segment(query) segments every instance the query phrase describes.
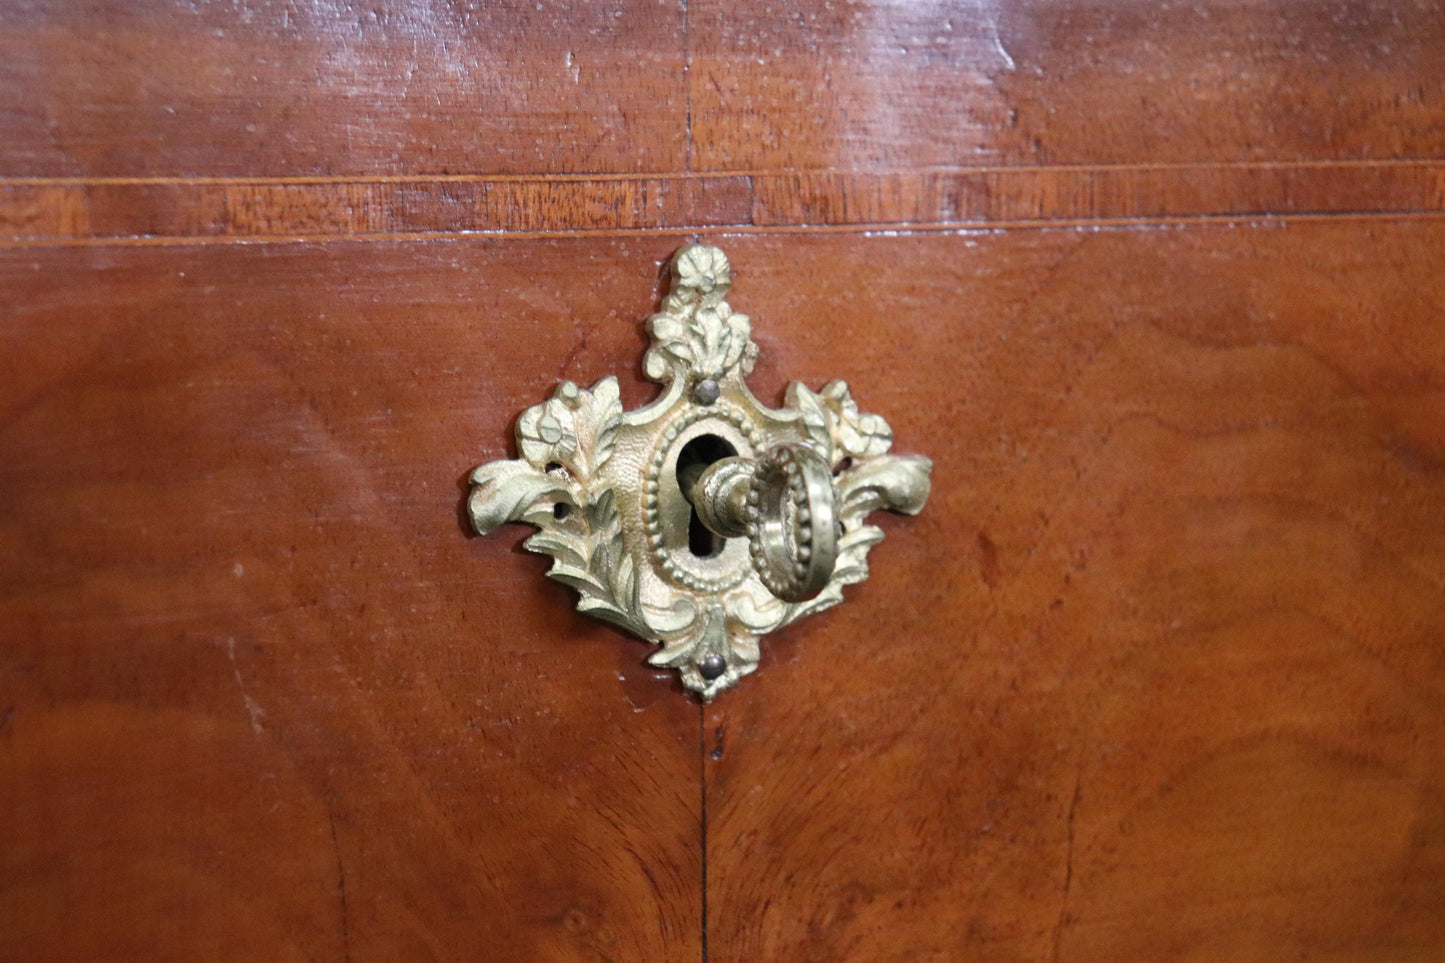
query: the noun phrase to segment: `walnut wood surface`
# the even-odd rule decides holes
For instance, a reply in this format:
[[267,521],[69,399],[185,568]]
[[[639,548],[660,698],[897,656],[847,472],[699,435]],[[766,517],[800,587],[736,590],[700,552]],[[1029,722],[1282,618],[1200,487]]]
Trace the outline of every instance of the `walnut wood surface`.
[[823,170],[745,174],[503,178],[458,176],[390,179],[65,179],[0,181],[0,246],[102,243],[203,243],[276,238],[319,240],[352,237],[444,237],[476,232],[521,235],[674,233],[680,228],[758,232],[803,226],[864,230],[883,226],[919,229],[1176,221],[1249,216],[1330,216],[1384,213],[1437,216],[1445,212],[1445,162],[1407,161],[1318,162],[1307,164],[1221,164],[935,169],[880,172]]
[[771,636],[757,679],[707,709],[709,959],[1026,960],[1438,960],[1445,952],[1445,355],[1442,226],[1378,221],[1366,227],[1314,224],[1271,230],[1021,232],[985,237],[733,239],[732,258],[750,267],[735,301],[760,327],[770,391],[783,373],[811,382],[845,375],[864,409],[888,413],[900,449],[934,457],[934,493],[923,515],[895,523],[870,560],[874,574],[840,608]]
[[1160,4],[1152,1],[1024,0],[917,4],[696,0],[685,3],[525,0],[472,4],[409,0],[384,6],[256,0],[230,6],[167,0],[10,0],[0,11],[0,122],[6,134],[1,173],[10,176],[380,175],[884,167],[973,163],[1073,164],[1439,157],[1445,144],[1438,106],[1445,93],[1445,20],[1437,3],[1373,2]]
[[[896,524],[850,603],[770,643],[763,672],[707,712],[709,958],[1272,958],[1428,959],[1445,947],[1445,738],[1441,511],[1445,506],[1445,340],[1438,335],[1440,226],[1385,222],[1253,230],[1018,232],[990,238],[734,238],[739,308],[753,312],[764,351],[754,383],[770,399],[788,378],[847,377],[868,408],[889,413],[901,447],[935,457],[937,488],[925,515]],[[586,379],[623,367],[630,404],[649,392],[628,369],[659,262],[674,245],[584,239],[165,250],[77,250],[7,254],[5,540],[5,861],[0,913],[18,945],[76,958],[265,948],[268,956],[464,956],[481,946],[510,958],[673,958],[698,952],[697,708],[639,664],[644,648],[569,611],[568,598],[511,539],[467,540],[454,522],[460,468],[504,452],[509,411],[563,377]],[[86,277],[84,289],[57,291],[52,272]]]
[[659,252],[585,245],[470,241],[467,245],[286,247],[40,251],[0,258],[0,290],[5,291],[0,540],[0,922],[4,959],[695,959],[701,952],[698,709],[663,676],[640,665],[649,648],[572,611],[568,590],[541,577],[546,561],[521,551],[522,530],[468,539],[460,521],[461,480],[473,464],[507,454],[512,420],[525,399],[542,399],[559,377],[602,371],[636,352]]
[[1438,3],[1377,3],[1364,1],[1165,4],[1149,0],[969,0],[920,4],[689,0],[687,21],[693,165],[699,169],[847,167],[981,163],[1067,164],[1438,157],[1445,145],[1439,105],[1445,93],[1445,18]]
[[247,0],[234,4],[157,0],[9,0],[0,9],[0,120],[4,174],[32,176],[365,174],[665,170],[683,165],[687,125],[682,10],[648,0],[564,4],[519,0],[456,4],[421,0],[365,5],[333,0]]
[[[0,959],[623,960],[1437,960],[1445,956],[1445,284],[1445,14],[1438,3],[738,2],[347,3],[9,0],[0,15]],[[936,467],[934,498],[918,519],[887,519],[872,578],[841,607],[774,637],[758,674],[706,710],[642,664],[647,648],[580,615],[515,531],[469,539],[458,511],[468,468],[509,452],[511,420],[561,380],[620,374],[629,406],[651,396],[637,366],[664,259],[698,233],[734,256],[737,307],[754,315],[760,396],[840,377]]]

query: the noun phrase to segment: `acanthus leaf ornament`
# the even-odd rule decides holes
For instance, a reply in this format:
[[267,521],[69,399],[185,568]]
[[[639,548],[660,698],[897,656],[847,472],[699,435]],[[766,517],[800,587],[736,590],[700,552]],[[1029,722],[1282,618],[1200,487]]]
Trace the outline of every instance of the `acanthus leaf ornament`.
[[884,535],[865,518],[877,508],[911,515],[921,510],[929,494],[931,462],[922,456],[888,454],[894,436],[882,417],[860,412],[845,381],[832,381],[816,393],[797,381],[788,387],[784,409],[770,409],[755,399],[743,381],[758,356],[748,316],[734,312],[724,299],[731,283],[728,259],[717,247],[689,246],[673,257],[673,288],[647,326],[653,341],[644,358],[644,373],[666,386],[659,398],[637,411],[623,412],[616,378],[607,376],[588,390],[564,381],[550,400],[526,410],[517,422],[519,459],[489,462],[472,472],[468,509],[474,528],[485,536],[509,521],[538,527],[524,546],[554,559],[548,574],[579,592],[578,609],[661,646],[648,661],[677,670],[684,684],[708,701],[758,667],[760,636],[843,601],[842,588],[868,577],[867,553]]

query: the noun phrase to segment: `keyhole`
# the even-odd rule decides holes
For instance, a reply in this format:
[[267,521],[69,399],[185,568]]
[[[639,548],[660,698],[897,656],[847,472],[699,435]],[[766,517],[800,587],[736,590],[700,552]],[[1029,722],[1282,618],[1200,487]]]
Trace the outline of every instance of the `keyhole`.
[[[676,465],[676,479],[680,489],[687,497],[692,486],[714,462],[737,455],[736,449],[724,439],[716,435],[703,434],[687,442],[679,453]],[[726,540],[703,525],[694,506],[690,515],[688,535],[688,547],[692,555],[701,558],[712,558],[722,553]]]

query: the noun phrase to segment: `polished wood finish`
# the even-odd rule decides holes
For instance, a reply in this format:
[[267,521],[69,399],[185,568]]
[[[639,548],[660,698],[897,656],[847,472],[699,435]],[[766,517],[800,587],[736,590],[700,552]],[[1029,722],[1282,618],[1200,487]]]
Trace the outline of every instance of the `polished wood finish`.
[[87,243],[199,243],[272,238],[437,237],[479,232],[528,235],[675,233],[679,228],[751,232],[802,227],[948,229],[963,227],[1180,221],[1214,218],[1359,215],[1385,212],[1434,216],[1445,213],[1445,162],[1389,161],[1298,164],[1217,164],[904,170],[891,172],[815,171],[735,174],[524,178],[462,177],[359,179],[224,179],[16,180],[0,184],[0,247]]
[[495,0],[482,4],[404,0],[395,4],[358,5],[332,0],[249,0],[237,5],[160,0],[9,0],[0,9],[0,123],[5,131],[3,173],[14,176],[214,176],[667,170],[682,166],[688,145],[682,9],[645,0],[601,4]]
[[[698,711],[664,676],[640,665],[648,648],[572,611],[568,590],[543,578],[544,560],[520,551],[520,529],[492,539],[468,538],[460,519],[461,479],[472,464],[506,454],[519,399],[544,396],[557,378],[598,370],[637,347],[632,324],[556,325],[557,317],[602,319],[647,311],[657,253],[572,243],[471,242],[461,247],[369,244],[193,249],[46,250],[0,259],[0,289],[5,291],[0,541],[0,931],[20,959],[628,959],[698,958],[702,939]],[[495,366],[476,361],[507,356],[527,328],[532,349]]]
[[689,0],[687,25],[694,169],[872,167],[974,164],[1126,164],[1440,157],[1445,147],[1439,107],[1445,95],[1445,17],[1438,3],[1290,2],[1165,4],[1149,0],[964,0],[926,4],[798,2],[794,0]]
[[1368,226],[1312,224],[1273,230],[1021,232],[985,237],[732,239],[734,260],[752,266],[737,305],[765,324],[765,381],[845,375],[863,406],[889,414],[899,449],[933,455],[935,490],[924,514],[893,525],[847,605],[771,637],[758,679],[707,709],[709,959],[1028,960],[1434,960],[1445,949],[1445,368],[1445,339],[1437,322],[1444,291],[1445,225],[1379,221]]
[[[12,0],[0,4],[0,809],[0,959],[979,960],[1439,960],[1445,949],[1445,336],[1439,333],[1445,229],[1445,15],[1436,3],[772,3],[344,3]],[[458,512],[469,467],[508,453],[511,420],[562,380],[620,373],[629,406],[652,396],[636,364],[666,257],[695,236],[727,248],[762,351],[754,387],[775,402],[787,380],[849,379],[859,400],[937,464],[933,500],[918,519],[888,519],[871,578],[841,607],[771,638],[759,674],[705,709],[642,664],[648,648],[576,613],[517,530],[471,539]]]
[[1445,93],[1445,22],[1436,3],[1369,2],[1162,5],[1146,0],[1101,4],[1083,0],[822,4],[776,0],[594,3],[521,0],[466,5],[407,0],[387,7],[258,0],[236,7],[165,0],[13,0],[0,9],[0,73],[5,173],[13,176],[378,175],[890,167],[971,163],[1073,164],[1439,157],[1445,144],[1437,107]]

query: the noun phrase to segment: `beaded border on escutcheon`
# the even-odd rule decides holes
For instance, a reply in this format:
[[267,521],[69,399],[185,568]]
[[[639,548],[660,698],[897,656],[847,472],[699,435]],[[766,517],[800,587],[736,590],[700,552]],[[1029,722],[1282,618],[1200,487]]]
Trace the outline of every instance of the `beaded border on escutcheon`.
[[747,536],[754,567],[765,586],[778,598],[787,598],[797,593],[805,582],[812,549],[811,515],[807,506],[806,485],[795,457],[786,447],[780,447],[759,465],[754,476],[755,480],[769,473],[782,472],[785,476],[795,515],[794,535],[797,540],[797,548],[790,571],[780,575],[768,557],[762,535],[762,509],[759,488],[756,484],[750,488],[747,498]]
[[694,574],[681,567],[665,548],[661,523],[659,493],[663,467],[677,439],[683,431],[700,421],[714,419],[726,421],[744,434],[756,452],[763,448],[761,436],[742,411],[727,405],[719,404],[703,409],[695,409],[678,418],[666,429],[648,465],[644,488],[644,521],[649,548],[659,560],[662,571],[670,579],[684,586],[706,592],[720,592],[738,585],[750,572],[741,566],[723,578],[710,578]]

